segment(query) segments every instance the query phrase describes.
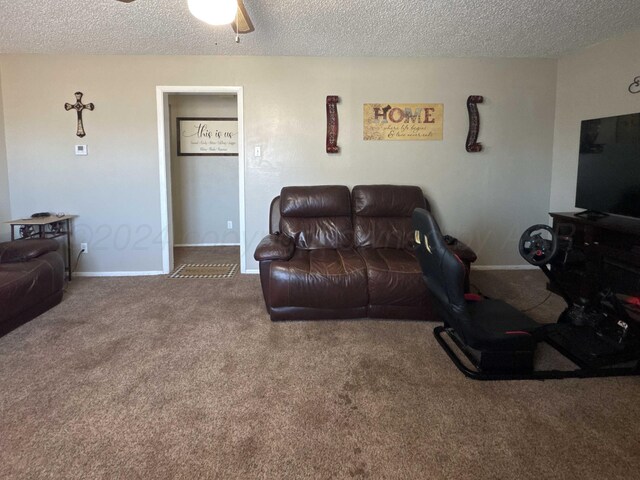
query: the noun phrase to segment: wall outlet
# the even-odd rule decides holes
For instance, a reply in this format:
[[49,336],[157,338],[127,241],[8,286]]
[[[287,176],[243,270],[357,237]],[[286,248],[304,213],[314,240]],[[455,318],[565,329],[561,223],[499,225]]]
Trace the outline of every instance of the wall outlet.
[[229,220],[227,223],[227,228],[231,230],[232,228],[233,230],[233,222]]
[[75,154],[78,155],[88,155],[88,150],[87,145],[75,145]]
[[80,249],[83,253],[87,254],[88,252],[88,244],[86,243],[81,243],[80,245]]

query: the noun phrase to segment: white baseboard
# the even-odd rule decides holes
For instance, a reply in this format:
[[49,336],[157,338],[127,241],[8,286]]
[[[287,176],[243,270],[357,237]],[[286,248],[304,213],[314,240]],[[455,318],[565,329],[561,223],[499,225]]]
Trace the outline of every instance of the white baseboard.
[[200,243],[196,244],[175,244],[174,247],[202,247],[221,246],[238,246],[241,244],[237,243]]
[[244,273],[245,274],[259,274],[259,269],[246,269]]
[[163,271],[121,271],[99,272],[86,272],[73,272],[72,277],[118,277],[141,276],[147,276],[166,275]]
[[526,264],[522,265],[472,265],[471,268],[473,270],[483,271],[502,270],[536,270],[540,267],[533,266],[535,265]]

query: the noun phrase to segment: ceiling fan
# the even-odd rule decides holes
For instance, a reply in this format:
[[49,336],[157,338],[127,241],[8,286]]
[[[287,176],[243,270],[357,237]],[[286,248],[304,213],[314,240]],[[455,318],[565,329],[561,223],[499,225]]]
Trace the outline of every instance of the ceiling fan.
[[[244,34],[252,32],[255,30],[254,26],[243,4],[243,0],[188,0],[189,9],[193,15],[201,20],[214,25],[230,24],[235,34]],[[215,9],[217,14],[221,10],[227,10],[223,13],[233,12],[233,18],[229,20],[230,16],[222,15],[220,22],[216,19],[212,21],[211,15]],[[130,3],[136,0],[116,0],[125,3]],[[237,2],[237,8],[230,4],[234,4]],[[221,8],[214,8],[218,6],[219,4]]]

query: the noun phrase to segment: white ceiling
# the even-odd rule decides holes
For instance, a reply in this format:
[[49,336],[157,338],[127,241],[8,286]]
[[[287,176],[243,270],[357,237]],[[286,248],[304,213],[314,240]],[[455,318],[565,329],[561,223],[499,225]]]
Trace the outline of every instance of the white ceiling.
[[211,27],[192,17],[187,8],[187,0],[140,0],[127,4],[111,0],[0,0],[0,53],[166,54],[179,55],[300,55],[323,56],[439,56],[555,57],[640,27],[640,5],[638,0],[245,0],[245,5],[256,28],[255,32],[242,36],[241,44],[236,44],[230,26]]

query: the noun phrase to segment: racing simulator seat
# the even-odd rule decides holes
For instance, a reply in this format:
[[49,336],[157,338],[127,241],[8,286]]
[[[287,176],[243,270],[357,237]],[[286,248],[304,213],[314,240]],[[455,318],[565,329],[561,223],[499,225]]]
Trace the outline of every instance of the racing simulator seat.
[[[612,300],[590,302],[590,322],[575,318],[585,311],[583,301],[576,303],[567,294],[562,294],[568,305],[556,324],[540,324],[507,303],[464,293],[464,265],[448,248],[439,228],[431,214],[423,209],[415,209],[412,219],[415,232],[415,250],[428,288],[434,300],[434,305],[444,325],[434,328],[434,336],[459,370],[472,379],[483,380],[585,378],[583,377],[634,375],[640,374],[640,347],[639,336],[627,331],[628,323],[622,322],[626,331],[611,327],[611,312],[605,311]],[[520,241],[520,252],[528,262],[540,267],[553,284],[555,277],[547,265],[558,253],[565,238],[560,238],[548,226],[536,225],[526,230]],[[534,361],[537,347],[540,342],[546,342],[574,363],[579,368],[571,370],[535,370]],[[454,351],[453,344],[467,358],[467,363]],[[544,239],[539,230],[545,230],[550,239]],[[597,362],[583,361],[594,356],[599,357]],[[599,340],[606,336],[604,343]]]

